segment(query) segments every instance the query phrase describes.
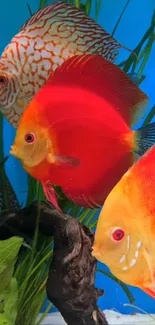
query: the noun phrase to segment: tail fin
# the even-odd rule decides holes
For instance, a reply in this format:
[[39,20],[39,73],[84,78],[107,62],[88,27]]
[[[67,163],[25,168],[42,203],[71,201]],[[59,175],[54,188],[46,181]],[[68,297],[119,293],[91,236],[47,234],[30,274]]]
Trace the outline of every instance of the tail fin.
[[140,156],[144,154],[147,150],[155,144],[155,122],[152,123],[147,125],[147,126],[139,128],[139,129],[135,131],[136,135],[136,147],[134,151]]

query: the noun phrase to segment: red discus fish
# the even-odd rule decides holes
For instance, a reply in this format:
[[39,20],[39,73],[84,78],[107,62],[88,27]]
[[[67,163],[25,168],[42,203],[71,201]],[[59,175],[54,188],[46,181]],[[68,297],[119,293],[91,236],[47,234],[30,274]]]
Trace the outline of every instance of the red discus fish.
[[155,167],[155,145],[150,149],[136,162],[124,175],[108,196],[101,211],[98,222],[95,236],[95,240],[93,248],[93,255],[99,260],[107,265],[116,277],[126,283],[140,288],[155,299]]
[[93,207],[102,205],[106,197],[116,183],[133,162],[134,158],[133,150],[141,155],[154,141],[155,123],[135,131],[130,130],[128,126],[142,111],[148,99],[146,95],[116,66],[99,55],[83,55],[70,58],[58,68],[45,86],[38,92],[25,111],[21,119],[11,153],[20,159],[26,171],[42,183],[47,198],[57,207],[57,201],[52,184],[60,186],[66,196],[77,204],[86,207]]

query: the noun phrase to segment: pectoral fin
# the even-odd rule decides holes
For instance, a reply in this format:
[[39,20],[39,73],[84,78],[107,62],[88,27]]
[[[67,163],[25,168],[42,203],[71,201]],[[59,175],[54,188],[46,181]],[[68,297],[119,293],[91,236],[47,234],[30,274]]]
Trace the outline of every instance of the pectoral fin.
[[77,167],[80,163],[80,161],[76,158],[71,157],[63,155],[52,155],[50,152],[47,157],[47,161],[52,164],[54,164],[66,167]]

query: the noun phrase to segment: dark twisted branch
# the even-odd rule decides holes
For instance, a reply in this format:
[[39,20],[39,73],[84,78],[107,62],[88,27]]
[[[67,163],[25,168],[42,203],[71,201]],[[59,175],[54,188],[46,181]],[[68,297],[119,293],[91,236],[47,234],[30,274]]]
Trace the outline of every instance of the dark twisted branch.
[[[58,309],[68,325],[104,325],[108,324],[104,315],[98,307],[97,304],[98,297],[102,295],[103,291],[95,288],[94,281],[95,283],[96,259],[91,255],[91,251],[94,238],[93,233],[85,226],[81,224],[70,216],[62,214],[55,210],[51,204],[47,203],[40,203],[40,212],[39,229],[42,234],[46,236],[54,236],[54,252],[52,261],[46,286],[48,298]],[[19,211],[3,212],[0,219],[0,240],[5,239],[14,235],[24,237],[26,240],[34,235],[35,228],[38,210],[37,204],[35,201],[32,205]]]

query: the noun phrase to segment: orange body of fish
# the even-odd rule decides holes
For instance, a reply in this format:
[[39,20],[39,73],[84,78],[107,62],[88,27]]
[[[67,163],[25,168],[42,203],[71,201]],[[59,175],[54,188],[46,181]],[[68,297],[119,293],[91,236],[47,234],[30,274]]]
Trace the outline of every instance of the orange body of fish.
[[128,126],[137,115],[143,111],[143,104],[147,102],[147,96],[116,66],[98,55],[84,55],[70,58],[58,68],[45,86],[38,92],[25,111],[21,119],[11,153],[22,161],[23,166],[31,175],[42,183],[46,196],[58,208],[54,190],[52,184],[60,186],[65,195],[76,204],[87,207],[96,207],[102,205],[107,195],[123,174],[132,164],[134,159],[133,151],[142,154],[154,141],[153,136],[155,128],[154,123],[148,127],[133,131]]
[[27,105],[38,91],[45,83],[48,79],[51,73],[67,59],[75,55],[79,55],[89,53],[98,53],[110,61],[114,61],[117,55],[120,44],[100,26],[82,11],[70,4],[59,1],[51,4],[40,10],[35,14],[26,22],[17,35],[16,34],[4,50],[0,59],[0,110],[2,113],[14,127],[17,127],[21,116]]
[[129,169],[110,193],[105,202],[100,214],[95,235],[95,240],[93,250],[93,254],[97,259],[106,264],[117,278],[130,285],[135,286],[140,288],[148,294],[155,298],[155,170],[154,166],[155,162],[155,146],[153,146]]

